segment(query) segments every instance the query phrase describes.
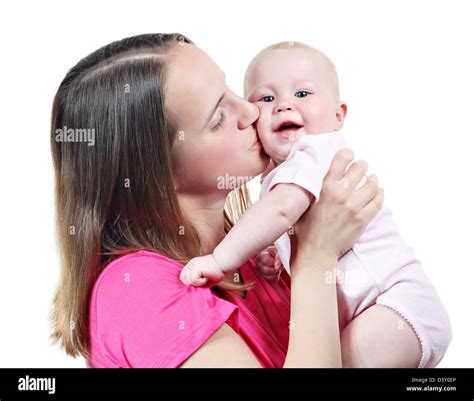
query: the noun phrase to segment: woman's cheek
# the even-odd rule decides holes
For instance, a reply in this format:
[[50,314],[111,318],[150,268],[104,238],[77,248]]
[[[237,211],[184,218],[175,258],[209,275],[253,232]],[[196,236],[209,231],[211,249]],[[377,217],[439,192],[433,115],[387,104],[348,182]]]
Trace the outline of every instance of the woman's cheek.
[[[213,172],[213,175],[217,177],[225,176],[227,174],[232,175],[239,170],[239,166],[241,157],[239,155],[245,151],[242,145],[243,136],[234,135],[228,136],[223,135],[212,147],[208,149],[207,156],[202,161],[208,168],[208,172]],[[220,133],[216,133],[217,136]]]

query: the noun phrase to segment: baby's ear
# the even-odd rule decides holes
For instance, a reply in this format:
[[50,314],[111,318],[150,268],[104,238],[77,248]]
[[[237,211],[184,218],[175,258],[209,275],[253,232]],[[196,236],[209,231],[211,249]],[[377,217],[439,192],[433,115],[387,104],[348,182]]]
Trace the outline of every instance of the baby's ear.
[[336,108],[336,130],[339,130],[343,128],[344,121],[347,114],[347,104],[343,102],[338,102]]

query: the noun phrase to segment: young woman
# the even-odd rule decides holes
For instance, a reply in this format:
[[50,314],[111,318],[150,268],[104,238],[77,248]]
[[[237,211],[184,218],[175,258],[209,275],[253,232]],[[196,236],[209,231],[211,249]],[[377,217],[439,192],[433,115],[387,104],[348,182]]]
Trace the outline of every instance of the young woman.
[[[373,305],[340,332],[337,311],[336,282],[325,278],[335,267],[337,259],[351,247],[365,227],[380,209],[384,197],[374,176],[361,189],[354,189],[368,169],[363,161],[354,163],[346,170],[353,157],[348,148],[337,153],[326,179],[321,200],[304,215],[295,228],[291,278],[284,273],[278,282],[270,283],[255,271],[255,257],[240,267],[238,275],[226,277],[219,286],[212,288],[187,287],[179,279],[180,268],[192,257],[209,253],[225,235],[231,223],[249,203],[245,186],[219,185],[223,177],[239,178],[228,182],[244,182],[263,172],[269,161],[257,142],[254,124],[258,117],[257,107],[232,93],[226,86],[222,72],[208,56],[186,38],[177,34],[152,34],[137,36],[109,44],[80,61],[64,78],[54,99],[51,142],[56,180],[57,221],[62,270],[51,316],[53,326],[52,339],[61,343],[69,355],[86,357],[88,367],[324,367],[359,366],[416,367],[422,354],[415,334],[409,327],[402,331],[396,327],[400,317],[387,308]],[[363,326],[367,314],[377,314],[381,329]],[[94,130],[94,143],[80,141],[77,132],[85,129]],[[373,347],[375,341],[380,351],[363,360],[359,356],[365,347]],[[400,343],[414,351],[402,356],[396,351]]]

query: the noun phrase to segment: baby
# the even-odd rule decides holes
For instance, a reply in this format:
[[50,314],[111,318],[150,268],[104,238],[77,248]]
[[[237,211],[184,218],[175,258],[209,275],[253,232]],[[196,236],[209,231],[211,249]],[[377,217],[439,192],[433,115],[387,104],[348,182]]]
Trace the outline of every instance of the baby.
[[[264,177],[259,200],[246,211],[211,255],[194,258],[183,268],[180,278],[185,284],[204,285],[208,280],[219,281],[263,249],[274,244],[278,252],[274,269],[279,270],[278,258],[290,275],[290,241],[287,233],[311,204],[318,201],[323,181],[335,153],[346,145],[341,133],[347,109],[346,104],[340,101],[338,79],[335,67],[329,58],[319,51],[305,44],[289,42],[269,46],[254,57],[247,70],[244,85],[245,97],[259,107],[260,115],[257,125],[258,135],[266,153],[270,156],[275,167]],[[339,321],[341,330],[352,320],[373,304],[386,306],[398,312],[413,328],[421,344],[423,354],[418,367],[433,367],[441,360],[451,340],[451,328],[449,319],[436,290],[426,275],[419,260],[415,258],[413,251],[403,240],[388,208],[384,207],[367,227],[352,249],[342,256],[337,263],[337,284]]]

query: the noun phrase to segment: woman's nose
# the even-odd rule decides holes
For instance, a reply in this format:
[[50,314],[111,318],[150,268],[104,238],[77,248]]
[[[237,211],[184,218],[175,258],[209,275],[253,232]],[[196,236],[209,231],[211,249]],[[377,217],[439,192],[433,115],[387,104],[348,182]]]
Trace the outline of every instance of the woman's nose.
[[259,115],[259,108],[254,104],[242,98],[243,105],[242,103],[242,109],[238,123],[238,129],[244,129],[248,127],[254,123],[258,119]]

